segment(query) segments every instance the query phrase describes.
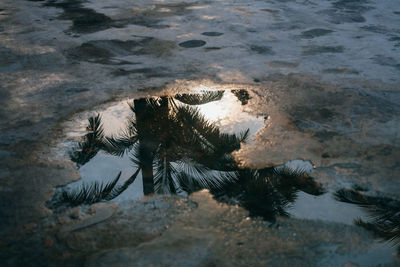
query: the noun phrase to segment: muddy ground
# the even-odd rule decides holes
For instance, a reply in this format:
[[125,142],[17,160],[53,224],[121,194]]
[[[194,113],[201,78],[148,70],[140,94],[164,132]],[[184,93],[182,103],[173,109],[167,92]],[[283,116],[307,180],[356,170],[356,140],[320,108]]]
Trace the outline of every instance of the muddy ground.
[[397,265],[400,261],[393,248],[377,245],[372,234],[355,225],[297,218],[279,218],[277,224],[247,217],[246,211],[238,207],[217,203],[206,191],[198,192],[187,199],[174,196],[147,197],[139,201],[119,204],[104,203],[69,210],[57,215],[44,206],[56,187],[81,178],[72,161],[57,151],[57,145],[66,135],[65,125],[79,113],[97,109],[123,99],[196,91],[199,87],[209,90],[245,89],[250,93],[249,113],[269,117],[253,144],[241,147],[233,156],[243,165],[260,168],[276,165],[298,158],[309,160],[316,166],[312,176],[330,190],[358,185],[372,193],[398,199],[400,190],[400,91],[400,4],[397,0],[373,1],[277,1],[139,1],[121,0],[113,1],[55,0],[17,1],[3,0],[0,5],[0,261],[7,266],[89,265],[148,266],[162,263],[169,266],[233,266],[295,265],[354,266]]

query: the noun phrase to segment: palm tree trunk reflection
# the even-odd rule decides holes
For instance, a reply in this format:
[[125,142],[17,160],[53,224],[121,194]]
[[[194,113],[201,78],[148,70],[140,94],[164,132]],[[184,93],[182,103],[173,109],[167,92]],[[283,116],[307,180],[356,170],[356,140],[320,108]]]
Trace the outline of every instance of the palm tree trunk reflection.
[[136,121],[136,130],[138,138],[139,146],[139,155],[140,161],[139,165],[142,170],[143,190],[145,195],[154,193],[154,184],[153,167],[154,153],[156,146],[154,138],[154,123],[152,123],[155,118],[153,110],[149,106],[147,99],[137,99],[139,100],[134,100],[133,109],[135,113]]

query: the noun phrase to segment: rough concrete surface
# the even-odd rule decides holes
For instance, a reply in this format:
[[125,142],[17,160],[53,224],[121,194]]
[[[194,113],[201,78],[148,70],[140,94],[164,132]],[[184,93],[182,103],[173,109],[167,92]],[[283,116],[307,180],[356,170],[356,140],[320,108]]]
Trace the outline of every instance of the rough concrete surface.
[[0,5],[0,261],[2,266],[159,266],[352,266],[399,265],[399,258],[391,250],[377,245],[370,233],[357,226],[323,221],[282,218],[275,224],[247,217],[247,212],[239,207],[216,203],[208,192],[198,192],[186,198],[159,195],[116,205],[104,203],[54,213],[45,206],[55,188],[81,178],[70,160],[56,149],[67,133],[66,125],[81,114],[102,109],[117,101],[144,96],[191,92],[201,89],[212,90],[246,89],[250,95],[248,112],[268,118],[254,141],[233,154],[240,165],[260,168],[280,164],[296,158],[311,160],[315,167],[312,176],[331,190],[355,184],[362,185],[372,192],[398,199],[400,190],[400,45],[400,2],[396,0],[308,1],[304,0],[233,1],[81,0],[2,0]]

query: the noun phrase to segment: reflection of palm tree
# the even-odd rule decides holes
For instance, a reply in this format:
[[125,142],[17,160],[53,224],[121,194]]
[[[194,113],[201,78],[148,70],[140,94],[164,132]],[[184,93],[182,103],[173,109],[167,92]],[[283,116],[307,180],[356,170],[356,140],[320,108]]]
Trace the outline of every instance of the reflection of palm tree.
[[[284,169],[268,168],[257,170],[239,168],[231,153],[240,148],[240,143],[246,140],[248,134],[248,130],[239,135],[222,133],[216,125],[207,121],[193,105],[199,105],[222,99],[223,92],[207,92],[203,94],[182,94],[171,97],[166,96],[155,98],[134,100],[130,107],[135,116],[129,119],[126,130],[116,136],[104,137],[99,116],[90,119],[88,128],[90,136],[86,135],[76,151],[70,154],[85,160],[75,161],[83,165],[100,150],[116,156],[122,156],[128,152],[137,168],[136,173],[121,186],[117,187],[118,177],[105,186],[97,184],[84,187],[78,193],[64,193],[64,201],[75,205],[111,199],[124,191],[135,179],[138,173],[142,172],[143,186],[144,195],[155,193],[178,193],[183,191],[189,193],[202,189],[209,189],[215,196],[217,200],[229,202],[233,201],[249,210],[251,215],[261,216],[269,220],[274,220],[276,215],[288,215],[285,210],[288,205],[296,200],[297,191],[301,190],[314,195],[318,195],[323,193],[322,187],[305,174]],[[247,96],[242,92],[237,92],[237,97],[242,96],[244,100]]]
[[251,216],[260,216],[269,221],[274,221],[277,215],[284,216],[288,216],[286,209],[289,205],[295,201],[299,190],[306,192],[313,195],[320,195],[324,193],[321,185],[317,183],[310,177],[304,173],[287,169],[277,169],[272,167],[257,170],[247,169],[239,169],[233,174],[235,178],[221,188],[212,191],[218,201],[238,204],[249,210]]
[[115,137],[107,137],[104,146],[106,151],[115,155],[122,155],[126,151],[132,148],[132,160],[142,172],[144,194],[159,193],[176,193],[181,189],[180,180],[196,179],[207,189],[212,185],[217,186],[222,183],[222,179],[218,172],[213,174],[212,170],[225,171],[232,169],[234,165],[233,157],[229,154],[240,147],[240,143],[247,138],[248,130],[240,136],[222,133],[215,125],[208,122],[199,112],[197,108],[182,104],[178,102],[192,104],[202,104],[221,99],[223,92],[211,92],[201,95],[179,95],[174,98],[166,97],[134,100],[131,108],[135,115],[136,120],[131,120],[125,134]]
[[[335,198],[340,201],[357,205],[366,210],[371,220],[367,222],[361,219],[356,219],[355,224],[363,227],[368,230],[373,232],[376,236],[383,239],[394,243],[400,245],[400,201],[392,199],[387,197],[371,196],[366,195],[356,188],[352,189],[340,189],[335,194]],[[400,246],[398,248],[398,253],[400,253]]]
[[[84,136],[83,140],[71,154],[71,159],[81,165],[90,160],[100,149],[117,156],[121,156],[130,151],[131,159],[142,173],[144,194],[159,193],[177,193],[190,185],[208,188],[220,186],[227,177],[224,173],[234,169],[236,165],[234,160],[230,153],[240,148],[240,143],[247,138],[248,130],[239,135],[221,133],[219,129],[213,124],[208,122],[199,112],[197,108],[187,105],[203,104],[221,99],[224,92],[207,92],[203,94],[181,94],[174,97],[165,97],[134,100],[131,109],[135,115],[135,119],[131,118],[125,131],[117,136],[104,137],[99,115],[89,119],[88,134]],[[80,196],[93,195],[106,195],[101,193],[104,189],[108,189],[108,185],[104,186],[97,185],[82,188]],[[64,199],[77,199],[85,203],[89,199],[100,199],[96,197],[81,198],[78,194]],[[80,202],[73,200],[74,204]]]

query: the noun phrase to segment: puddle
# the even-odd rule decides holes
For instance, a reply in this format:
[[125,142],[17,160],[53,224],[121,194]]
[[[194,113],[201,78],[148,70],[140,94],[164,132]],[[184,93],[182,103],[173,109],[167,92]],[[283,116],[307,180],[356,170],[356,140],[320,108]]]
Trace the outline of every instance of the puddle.
[[[76,163],[82,179],[57,190],[55,199],[62,198],[62,192],[73,192],[94,184],[107,184],[121,173],[116,187],[123,185],[137,169],[141,169],[134,181],[125,191],[111,201],[120,201],[137,198],[143,196],[144,192],[173,193],[185,194],[184,190],[177,184],[179,176],[184,173],[194,175],[207,175],[221,181],[233,171],[231,166],[234,161],[229,152],[240,148],[240,141],[246,139],[251,142],[251,138],[264,123],[264,116],[253,116],[248,113],[246,105],[249,95],[236,91],[218,91],[199,94],[193,94],[147,98],[124,101],[111,106],[87,120],[84,119],[74,124],[77,128],[68,132],[68,139],[77,140],[82,137],[81,142],[69,141],[65,142],[70,159]],[[147,189],[143,185],[143,174],[146,167],[154,182],[154,188]],[[167,166],[168,174],[159,172],[160,166]],[[212,178],[202,184],[208,188],[207,184],[213,184]],[[148,156],[151,163],[142,163]],[[149,170],[149,166],[153,166],[153,170]],[[94,131],[86,132],[89,128]],[[98,139],[104,139],[101,143]],[[224,160],[227,166],[223,166]],[[169,181],[165,180],[168,175]],[[172,183],[169,187],[168,182]]]
[[231,153],[240,149],[241,144],[254,142],[253,137],[264,125],[269,115],[256,115],[247,105],[252,96],[245,90],[234,90],[230,91],[206,91],[196,94],[180,94],[172,96],[162,96],[128,100],[116,103],[103,110],[73,122],[74,128],[68,129],[67,140],[63,143],[66,148],[66,153],[76,165],[82,177],[80,180],[58,188],[48,206],[55,210],[67,207],[104,201],[118,202],[137,199],[145,195],[156,193],[186,195],[202,189],[208,189],[217,201],[244,207],[249,211],[250,216],[260,216],[271,222],[275,221],[276,216],[291,216],[302,219],[320,220],[359,225],[375,232],[378,237],[387,240],[398,239],[398,227],[400,219],[399,202],[378,196],[369,196],[362,188],[342,189],[325,188],[311,177],[314,167],[311,161],[303,159],[294,159],[279,166],[258,169],[240,168]]
[[82,179],[58,189],[49,205],[54,208],[65,205],[71,206],[107,200],[116,201],[135,199],[147,194],[156,193],[171,193],[185,196],[190,193],[201,189],[208,189],[220,201],[242,205],[249,210],[251,214],[274,220],[276,215],[288,215],[287,210],[295,200],[298,192],[320,196],[325,190],[309,176],[313,168],[311,162],[297,159],[275,168],[253,169],[240,169],[230,153],[240,148],[241,143],[251,143],[256,132],[263,127],[267,115],[253,115],[247,104],[251,96],[244,89],[231,91],[206,91],[199,94],[186,94],[129,100],[115,104],[85,120],[76,123],[78,129],[69,131],[68,137],[77,141],[66,142],[70,159],[76,163]]

